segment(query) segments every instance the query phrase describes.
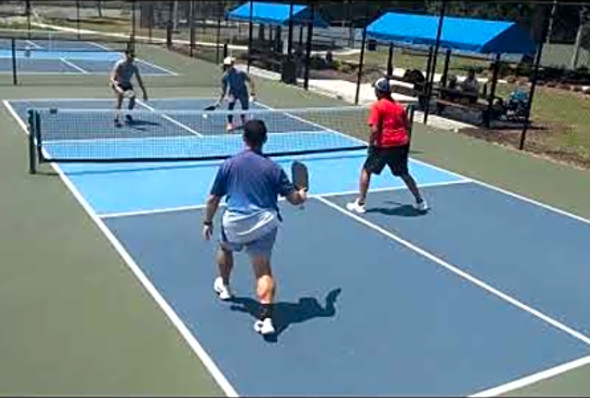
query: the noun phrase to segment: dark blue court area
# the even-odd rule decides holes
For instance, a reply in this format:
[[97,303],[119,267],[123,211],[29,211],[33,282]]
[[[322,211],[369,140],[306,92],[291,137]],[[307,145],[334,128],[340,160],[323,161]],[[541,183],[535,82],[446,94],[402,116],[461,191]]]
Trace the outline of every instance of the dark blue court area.
[[[205,242],[201,236],[202,207],[220,161],[114,163],[110,164],[60,163],[54,165],[60,176],[106,234],[132,270],[181,332],[190,344],[228,395],[472,395],[590,355],[590,290],[589,221],[471,179],[413,159],[410,168],[432,209],[424,215],[413,210],[411,193],[386,172],[374,178],[365,215],[350,214],[345,205],[355,197],[365,150],[277,159],[287,171],[293,159],[303,160],[310,170],[312,197],[303,209],[280,202],[283,218],[272,262],[278,285],[275,319],[278,335],[266,341],[251,328],[258,310],[254,296],[254,281],[246,255],[237,254],[232,285],[236,298],[231,302],[219,302],[213,292],[216,242]],[[145,105],[166,114],[147,121],[143,128],[160,130],[164,139],[173,133],[175,150],[191,143],[206,142],[199,147],[210,151],[208,139],[231,151],[240,150],[235,137],[199,133],[198,121],[176,119],[173,110],[201,109],[213,99],[156,99]],[[79,114],[79,124],[69,124],[76,133],[88,132],[88,148],[99,151],[133,152],[133,145],[148,139],[130,125],[117,133],[108,121],[94,123],[90,112]],[[112,109],[112,100],[76,100],[12,101],[4,103],[25,128],[28,108]],[[285,123],[286,132],[270,136],[268,145],[288,146],[293,143],[280,137],[285,133],[313,145],[311,132],[345,139],[339,132],[296,121]],[[77,146],[55,126],[56,145],[47,147],[48,153],[71,153]],[[124,140],[116,150],[112,144],[113,139]]]
[[[14,67],[18,73],[27,74],[109,74],[115,62],[123,57],[121,49],[113,49],[103,44],[89,41],[68,41],[36,39],[30,40],[20,39],[16,41],[16,50],[13,58],[10,39],[0,38],[0,73],[12,73]],[[164,76],[177,75],[172,71],[142,59],[141,55],[135,61],[140,71],[144,75]]]

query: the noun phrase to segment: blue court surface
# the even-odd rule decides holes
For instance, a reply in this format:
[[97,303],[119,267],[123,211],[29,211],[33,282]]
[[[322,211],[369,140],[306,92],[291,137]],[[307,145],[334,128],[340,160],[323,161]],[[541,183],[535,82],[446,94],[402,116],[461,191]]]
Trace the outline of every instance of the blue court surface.
[[[187,162],[112,164],[56,164],[61,177],[130,266],[228,395],[471,395],[502,386],[590,354],[590,290],[589,221],[419,161],[411,161],[411,169],[432,209],[425,215],[413,211],[411,196],[399,181],[385,172],[374,179],[365,215],[350,214],[344,205],[354,198],[364,150],[341,153],[300,156],[310,169],[312,197],[303,209],[281,202],[283,217],[273,259],[278,288],[275,322],[279,333],[274,339],[264,340],[251,329],[258,309],[253,290],[254,282],[246,256],[238,254],[232,282],[237,297],[231,303],[218,302],[213,292],[215,242],[205,242],[200,236],[204,202],[219,162]],[[47,101],[12,101],[4,103],[24,127],[28,107],[111,108],[113,101],[91,100],[55,100]],[[150,100],[150,106],[157,110],[202,109],[211,99]],[[192,136],[178,140],[211,140],[225,138]],[[278,159],[287,171],[293,159]],[[108,140],[110,132],[105,125],[103,138]],[[59,146],[47,151],[73,150]],[[123,143],[119,151],[133,151]]]
[[[84,41],[74,41],[42,40],[37,39],[33,40],[18,40],[16,51],[16,66],[18,74],[109,74],[115,62],[123,57],[122,52],[109,48],[102,44]],[[9,40],[0,38],[0,73],[13,73],[13,56]],[[177,75],[174,72],[139,58],[135,61],[142,75],[151,76],[164,76]]]

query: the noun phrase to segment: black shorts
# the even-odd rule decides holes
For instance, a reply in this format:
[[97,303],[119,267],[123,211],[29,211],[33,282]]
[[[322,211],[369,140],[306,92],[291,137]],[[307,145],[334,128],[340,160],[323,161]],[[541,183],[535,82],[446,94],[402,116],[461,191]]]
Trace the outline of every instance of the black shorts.
[[133,90],[133,85],[130,83],[116,83],[117,87],[121,89],[122,91],[126,91]]
[[368,151],[368,155],[364,165],[364,169],[371,174],[375,174],[379,175],[382,171],[386,164],[390,169],[393,175],[398,176],[408,174],[408,163],[409,145],[399,146],[382,148],[371,146]]
[[240,101],[241,109],[244,110],[248,110],[249,108],[249,100],[248,95],[242,95],[236,96],[232,94],[229,101],[228,106],[229,110],[233,110],[236,104],[236,102]]

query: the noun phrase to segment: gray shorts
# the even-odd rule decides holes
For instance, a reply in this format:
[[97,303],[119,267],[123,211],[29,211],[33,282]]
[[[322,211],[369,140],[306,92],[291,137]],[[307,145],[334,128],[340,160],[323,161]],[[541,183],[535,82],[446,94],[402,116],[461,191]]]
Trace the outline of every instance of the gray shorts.
[[278,230],[278,228],[275,228],[268,233],[257,239],[251,242],[242,244],[230,242],[228,242],[222,226],[221,231],[220,244],[223,249],[234,252],[240,252],[244,249],[249,256],[263,256],[267,258],[270,258]]

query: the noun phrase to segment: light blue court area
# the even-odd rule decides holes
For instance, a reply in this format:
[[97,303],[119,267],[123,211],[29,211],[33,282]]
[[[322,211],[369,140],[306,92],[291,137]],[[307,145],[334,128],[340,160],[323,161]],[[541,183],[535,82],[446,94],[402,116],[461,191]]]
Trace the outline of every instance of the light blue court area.
[[[16,65],[17,73],[38,74],[64,73],[71,74],[109,74],[115,62],[124,57],[121,52],[113,51],[94,43],[89,43],[87,48],[75,48],[61,47],[50,50],[42,49],[34,49],[27,51],[20,49],[15,52],[16,57],[13,62],[12,50],[0,49],[0,73],[11,73]],[[175,72],[138,58],[134,61],[142,74],[147,76],[152,75],[158,76],[175,75]]]
[[[413,198],[400,181],[386,172],[373,178],[365,215],[348,213],[345,204],[356,197],[359,173],[366,156],[364,149],[335,152],[275,158],[287,172],[294,158],[303,160],[310,172],[312,197],[302,209],[279,201],[283,219],[272,259],[279,290],[273,318],[278,334],[265,340],[251,329],[260,308],[254,298],[253,279],[246,255],[237,254],[232,283],[236,296],[232,302],[219,302],[211,289],[217,271],[214,262],[217,241],[206,242],[200,237],[204,202],[221,161],[97,163],[58,163],[65,179],[113,236],[120,252],[159,303],[166,302],[173,311],[172,324],[187,328],[208,355],[205,362],[226,392],[228,387],[243,396],[256,395],[403,395],[464,396],[498,387],[590,355],[590,292],[586,287],[590,276],[590,223],[419,161],[410,161],[410,168],[431,208],[427,214],[412,209]],[[48,109],[78,109],[80,117],[69,121],[45,119],[44,127],[54,133],[43,146],[50,156],[116,156],[180,154],[184,149],[210,155],[223,147],[229,152],[241,150],[240,134],[206,134],[201,120],[189,127],[175,118],[174,110],[202,109],[213,102],[211,98],[154,100],[148,106],[157,111],[141,125],[128,125],[116,130],[109,120],[98,119],[93,111],[112,108],[112,100],[29,100],[9,101],[16,117],[26,120],[27,108]],[[269,136],[268,149],[294,149],[306,142],[308,147],[327,141],[353,139],[314,124],[314,129],[289,130]],[[288,129],[289,115],[279,121]],[[68,134],[87,134],[81,140]],[[219,213],[214,228],[219,232]]]

